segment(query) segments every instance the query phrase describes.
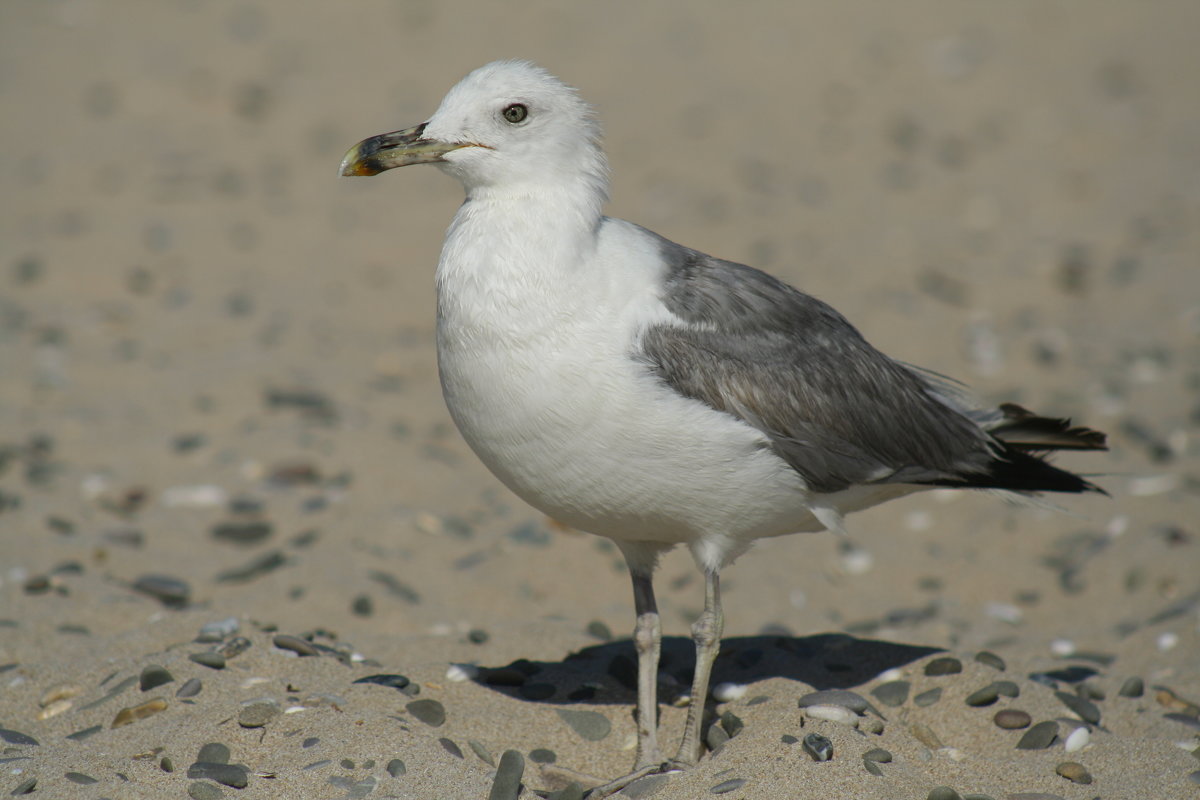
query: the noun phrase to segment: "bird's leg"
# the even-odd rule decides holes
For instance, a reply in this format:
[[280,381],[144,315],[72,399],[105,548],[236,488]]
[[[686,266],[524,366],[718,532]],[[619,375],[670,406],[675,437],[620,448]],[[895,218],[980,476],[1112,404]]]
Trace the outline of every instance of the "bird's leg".
[[657,742],[657,676],[661,647],[661,625],[654,594],[651,573],[631,569],[636,615],[636,621],[633,638],[638,660],[637,708],[636,719],[638,740],[635,771],[651,765],[660,765],[664,761]]
[[723,617],[720,600],[719,575],[718,570],[705,570],[705,609],[692,627],[692,637],[696,647],[696,663],[684,736],[677,754],[672,763],[679,766],[691,766],[697,763],[702,753],[703,743],[701,730],[712,667],[718,653],[723,627]]

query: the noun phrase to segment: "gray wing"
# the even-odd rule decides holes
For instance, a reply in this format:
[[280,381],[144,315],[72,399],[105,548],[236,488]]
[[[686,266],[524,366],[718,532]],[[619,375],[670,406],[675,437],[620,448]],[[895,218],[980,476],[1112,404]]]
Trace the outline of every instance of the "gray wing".
[[862,483],[904,483],[959,484],[970,475],[987,472],[994,459],[993,439],[977,424],[939,398],[938,388],[919,374],[876,350],[835,309],[758,270],[695,252],[659,237],[668,266],[661,300],[683,323],[652,326],[642,333],[639,355],[658,377],[677,392],[739,418],[766,434],[774,451],[803,477],[810,489],[829,493]]

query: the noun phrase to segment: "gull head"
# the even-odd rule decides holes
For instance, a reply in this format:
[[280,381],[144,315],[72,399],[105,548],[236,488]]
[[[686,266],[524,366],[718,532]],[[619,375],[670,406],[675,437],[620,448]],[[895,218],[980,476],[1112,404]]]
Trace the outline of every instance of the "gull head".
[[484,191],[525,193],[560,187],[584,189],[602,197],[607,193],[607,164],[599,145],[599,129],[591,109],[575,90],[536,65],[525,61],[495,61],[471,72],[449,91],[432,117],[415,127],[367,138],[350,149],[341,164],[341,175],[352,176],[374,175],[392,168],[429,162],[461,180],[469,195]]

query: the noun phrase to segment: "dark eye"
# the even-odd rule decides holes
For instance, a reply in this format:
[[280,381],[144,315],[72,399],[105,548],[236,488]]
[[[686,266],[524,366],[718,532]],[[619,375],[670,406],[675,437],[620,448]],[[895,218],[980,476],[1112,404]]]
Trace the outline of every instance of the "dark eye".
[[522,122],[528,117],[528,109],[524,104],[516,103],[508,106],[502,112],[504,118],[508,123],[517,124]]

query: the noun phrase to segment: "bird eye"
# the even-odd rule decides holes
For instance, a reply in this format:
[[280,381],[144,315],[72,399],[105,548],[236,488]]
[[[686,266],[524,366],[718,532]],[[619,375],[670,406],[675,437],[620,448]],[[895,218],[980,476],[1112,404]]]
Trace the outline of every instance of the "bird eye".
[[517,124],[522,122],[527,118],[528,112],[527,107],[523,104],[516,103],[508,106],[502,112],[504,118],[508,123]]

